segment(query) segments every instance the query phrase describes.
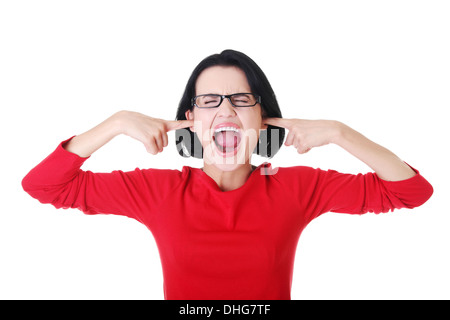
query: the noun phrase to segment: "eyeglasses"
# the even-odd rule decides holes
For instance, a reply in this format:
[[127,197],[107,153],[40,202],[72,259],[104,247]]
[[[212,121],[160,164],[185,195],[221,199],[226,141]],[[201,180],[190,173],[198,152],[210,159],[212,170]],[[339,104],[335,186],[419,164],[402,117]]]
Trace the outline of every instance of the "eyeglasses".
[[195,106],[199,108],[214,108],[219,107],[225,98],[227,98],[231,104],[235,107],[254,107],[257,103],[261,103],[261,96],[251,93],[237,93],[229,95],[207,94],[199,95],[193,98],[191,102],[192,106]]

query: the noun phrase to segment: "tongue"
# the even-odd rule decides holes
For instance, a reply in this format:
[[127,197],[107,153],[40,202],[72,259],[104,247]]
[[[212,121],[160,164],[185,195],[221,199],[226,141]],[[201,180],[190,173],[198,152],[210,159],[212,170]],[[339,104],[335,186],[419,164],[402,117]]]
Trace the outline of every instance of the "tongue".
[[217,134],[215,139],[216,143],[224,148],[236,148],[240,141],[240,134],[234,131],[222,131]]

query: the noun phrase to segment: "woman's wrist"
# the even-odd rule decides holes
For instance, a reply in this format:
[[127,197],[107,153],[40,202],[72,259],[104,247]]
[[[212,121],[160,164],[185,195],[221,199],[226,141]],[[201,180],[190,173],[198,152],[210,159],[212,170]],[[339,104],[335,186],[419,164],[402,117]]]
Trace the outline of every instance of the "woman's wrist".
[[129,112],[125,110],[121,110],[112,115],[112,116],[105,121],[107,130],[109,130],[111,135],[116,136],[122,134],[126,134],[126,130],[127,126],[126,124]]
[[331,120],[330,123],[330,143],[336,144],[337,145],[342,146],[343,142],[348,133],[348,131],[352,130],[352,129],[343,123],[335,120]]

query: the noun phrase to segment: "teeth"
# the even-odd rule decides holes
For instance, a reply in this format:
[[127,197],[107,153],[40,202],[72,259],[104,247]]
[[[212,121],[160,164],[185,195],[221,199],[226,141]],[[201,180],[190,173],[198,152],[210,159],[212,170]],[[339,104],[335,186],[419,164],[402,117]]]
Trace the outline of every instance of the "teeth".
[[239,132],[239,130],[237,128],[233,127],[222,127],[217,129],[216,128],[215,133],[226,131],[230,131]]

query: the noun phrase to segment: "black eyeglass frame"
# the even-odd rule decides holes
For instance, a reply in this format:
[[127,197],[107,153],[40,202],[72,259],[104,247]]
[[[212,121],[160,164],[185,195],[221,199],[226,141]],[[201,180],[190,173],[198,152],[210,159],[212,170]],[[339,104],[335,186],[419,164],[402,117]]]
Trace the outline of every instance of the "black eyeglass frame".
[[[228,95],[210,94],[204,94],[196,96],[195,97],[191,99],[191,106],[194,107],[194,106],[201,109],[207,109],[216,108],[220,106],[225,98],[227,98],[230,103],[233,107],[239,108],[243,108],[252,107],[259,103],[261,103],[261,96],[258,95],[253,93],[237,93]],[[198,106],[195,102],[197,98],[202,96],[213,96],[220,97],[220,101],[217,106],[209,107],[202,107]],[[244,95],[243,94],[247,95],[251,95],[255,97],[256,101],[254,104],[250,105],[242,106],[238,106],[233,103],[231,99],[232,96],[240,95]]]

